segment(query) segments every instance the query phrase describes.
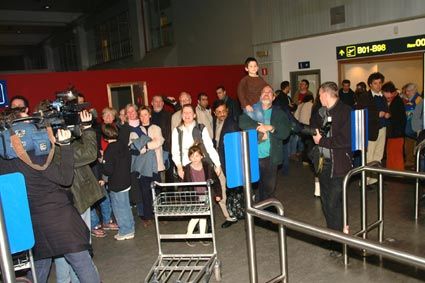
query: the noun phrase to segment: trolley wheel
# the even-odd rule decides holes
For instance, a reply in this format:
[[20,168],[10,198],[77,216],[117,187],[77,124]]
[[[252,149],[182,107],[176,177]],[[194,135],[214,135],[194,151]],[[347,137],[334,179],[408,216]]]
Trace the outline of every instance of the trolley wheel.
[[217,260],[215,263],[214,268],[214,273],[216,281],[221,281],[222,277],[221,276],[221,265],[220,261]]

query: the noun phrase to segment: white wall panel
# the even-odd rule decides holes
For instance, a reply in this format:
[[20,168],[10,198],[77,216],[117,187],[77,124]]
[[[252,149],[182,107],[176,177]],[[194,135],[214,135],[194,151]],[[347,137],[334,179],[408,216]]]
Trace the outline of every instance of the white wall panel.
[[[298,62],[303,61],[310,61],[310,69],[321,69],[321,81],[336,81],[338,78],[338,64],[336,58],[336,47],[344,45],[403,37],[425,34],[425,19],[417,19],[409,21],[349,31],[313,37],[280,43],[282,51],[281,55],[282,67],[282,75],[281,80],[289,80],[289,72],[298,71]],[[396,26],[398,30],[398,34],[393,33]]]
[[[283,0],[279,1],[273,0],[251,0],[253,31],[252,39],[254,45],[294,39],[309,36],[339,31],[395,22],[413,18],[425,17],[425,1],[421,0],[313,0]],[[345,23],[334,25],[330,25],[330,9],[341,5],[345,5]]]

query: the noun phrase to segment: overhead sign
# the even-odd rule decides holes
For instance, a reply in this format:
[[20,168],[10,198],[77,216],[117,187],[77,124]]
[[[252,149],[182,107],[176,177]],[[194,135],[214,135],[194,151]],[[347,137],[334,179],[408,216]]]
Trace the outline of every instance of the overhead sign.
[[0,80],[0,108],[8,106],[8,101],[7,92],[6,81],[2,80]]
[[298,64],[298,68],[301,69],[306,69],[310,68],[310,61],[302,61],[304,62],[299,62]]
[[390,54],[399,53],[411,52],[416,51],[425,50],[425,35],[419,35],[417,36],[413,36],[401,38],[364,43],[347,45],[343,46],[338,46],[336,49],[337,56],[337,60],[357,58]]

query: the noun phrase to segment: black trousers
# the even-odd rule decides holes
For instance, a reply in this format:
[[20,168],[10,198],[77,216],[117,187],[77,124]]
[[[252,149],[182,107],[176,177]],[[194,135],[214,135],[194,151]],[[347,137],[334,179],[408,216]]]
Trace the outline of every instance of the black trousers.
[[259,161],[260,179],[258,183],[258,191],[255,198],[256,202],[258,202],[274,196],[275,188],[276,190],[277,172],[277,165],[273,165],[269,156],[265,158],[260,158]]
[[332,164],[331,164],[330,160],[326,160],[323,166],[322,172],[319,174],[320,190],[322,206],[323,211],[326,219],[327,227],[334,230],[343,231],[342,206],[342,193],[343,177],[331,177]]

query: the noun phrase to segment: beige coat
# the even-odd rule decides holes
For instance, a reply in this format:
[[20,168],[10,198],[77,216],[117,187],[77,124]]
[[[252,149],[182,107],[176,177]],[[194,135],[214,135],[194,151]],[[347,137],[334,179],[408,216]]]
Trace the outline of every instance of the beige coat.
[[294,115],[297,120],[301,123],[307,125],[311,124],[310,123],[310,119],[312,110],[313,103],[312,101],[308,101],[310,102],[301,103],[298,107]]
[[204,109],[202,108],[198,105],[196,108],[197,123],[202,124],[207,128],[208,134],[209,134],[211,139],[213,139],[213,120],[210,109]]

